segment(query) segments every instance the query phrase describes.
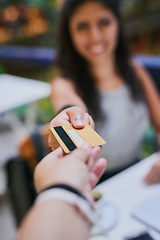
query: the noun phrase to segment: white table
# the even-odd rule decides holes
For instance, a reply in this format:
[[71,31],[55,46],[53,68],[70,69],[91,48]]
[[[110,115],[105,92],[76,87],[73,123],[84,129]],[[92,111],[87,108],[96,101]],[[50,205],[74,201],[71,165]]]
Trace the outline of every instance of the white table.
[[9,111],[10,110],[15,108],[38,100],[49,96],[50,92],[50,84],[40,81],[19,77],[7,74],[1,74],[0,77],[0,113]]
[[98,201],[104,201],[105,199],[115,205],[118,211],[118,220],[114,228],[109,231],[106,238],[103,238],[99,236],[92,238],[95,240],[105,239],[112,240],[123,240],[124,238],[132,233],[136,233],[140,231],[145,229],[149,229],[149,230],[156,240],[160,240],[160,233],[153,230],[131,216],[131,213],[134,207],[139,203],[155,194],[160,190],[160,184],[150,185],[146,185],[143,180],[143,178],[149,170],[152,165],[158,158],[158,154],[154,154],[149,157],[143,160],[137,164],[120,173],[106,181],[97,186],[97,190],[102,193],[102,200]]
[[[7,74],[1,74],[0,77],[0,126],[2,130],[8,122],[11,127],[12,131],[5,131],[0,130],[0,149],[1,153],[0,160],[1,165],[10,155],[14,155],[16,147],[16,142],[20,141],[24,136],[29,134],[33,129],[35,122],[35,114],[36,110],[33,106],[36,101],[49,96],[51,91],[50,84],[40,81],[19,77]],[[26,115],[25,120],[25,127],[14,114],[10,114],[9,111],[23,105],[30,106],[29,110]],[[11,132],[13,133],[10,135]]]

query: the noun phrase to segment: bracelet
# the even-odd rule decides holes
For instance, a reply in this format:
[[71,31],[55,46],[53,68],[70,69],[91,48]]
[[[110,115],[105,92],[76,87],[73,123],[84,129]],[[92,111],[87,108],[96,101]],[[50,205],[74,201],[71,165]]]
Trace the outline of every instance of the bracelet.
[[66,105],[60,109],[57,114],[57,115],[64,110],[71,107],[74,107],[76,105]]
[[54,199],[61,200],[70,204],[72,204],[76,206],[87,218],[93,225],[95,222],[95,211],[90,202],[76,189],[70,186],[63,184],[57,184],[52,186],[51,186],[44,190],[40,192],[36,199],[36,204],[39,204],[44,202],[47,200]]
[[[67,190],[70,192],[74,193],[80,197],[82,197],[84,200],[89,201],[87,199],[81,192],[74,188],[66,184],[55,184],[53,185],[52,185],[46,188],[39,193],[41,193],[47,190],[55,188],[59,188]],[[90,205],[90,202],[89,203]],[[92,205],[91,206],[92,208]]]

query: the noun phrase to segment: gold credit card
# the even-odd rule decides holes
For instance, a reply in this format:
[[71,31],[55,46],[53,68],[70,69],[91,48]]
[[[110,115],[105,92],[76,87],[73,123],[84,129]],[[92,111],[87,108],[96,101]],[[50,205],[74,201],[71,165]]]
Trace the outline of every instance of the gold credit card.
[[66,153],[68,153],[78,147],[84,142],[88,142],[93,147],[98,145],[102,145],[106,143],[106,141],[92,128],[86,123],[85,127],[81,129],[75,129],[71,124],[62,126],[52,127],[50,129],[59,143],[60,145]]

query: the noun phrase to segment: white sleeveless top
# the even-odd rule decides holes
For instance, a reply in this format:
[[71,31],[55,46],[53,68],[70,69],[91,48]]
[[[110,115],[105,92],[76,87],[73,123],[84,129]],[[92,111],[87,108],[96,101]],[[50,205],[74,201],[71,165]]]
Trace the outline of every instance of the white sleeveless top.
[[133,163],[135,159],[139,156],[141,144],[142,139],[149,123],[149,116],[147,108],[145,103],[137,103],[132,100],[131,94],[127,86],[124,85],[114,90],[106,91],[100,91],[101,97],[101,107],[105,115],[105,120],[101,122],[97,121],[95,126],[97,132],[107,141],[103,148],[101,156],[105,157],[108,163],[107,166],[107,171],[112,171],[117,170],[126,166]]

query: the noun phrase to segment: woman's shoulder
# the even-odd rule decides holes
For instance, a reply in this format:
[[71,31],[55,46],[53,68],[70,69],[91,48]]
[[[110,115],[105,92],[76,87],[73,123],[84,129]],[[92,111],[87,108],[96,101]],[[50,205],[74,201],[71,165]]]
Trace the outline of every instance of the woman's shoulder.
[[67,84],[73,84],[72,80],[71,79],[60,76],[56,76],[52,81],[52,84],[62,84],[60,83]]
[[138,76],[138,77],[143,78],[147,76],[148,78],[149,76],[149,74],[146,68],[139,62],[135,60],[132,60],[131,63],[131,65]]
[[138,62],[134,60],[133,62],[132,60],[132,65],[135,72],[138,77],[138,78],[141,82],[143,86],[144,85],[148,84],[148,83],[152,85],[153,84],[153,80],[152,77],[145,67]]

